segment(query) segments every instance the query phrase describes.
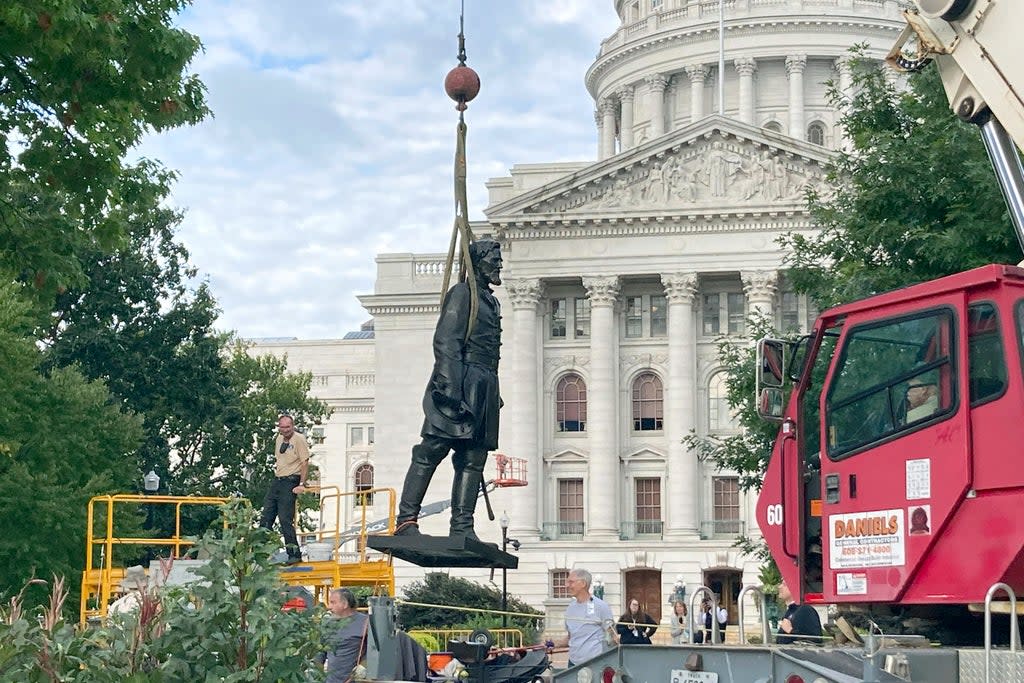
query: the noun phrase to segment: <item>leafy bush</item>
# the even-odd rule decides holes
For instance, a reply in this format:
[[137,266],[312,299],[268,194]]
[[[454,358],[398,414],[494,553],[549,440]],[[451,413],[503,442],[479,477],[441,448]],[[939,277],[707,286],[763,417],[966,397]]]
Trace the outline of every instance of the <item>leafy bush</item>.
[[[424,579],[408,585],[403,591],[404,601],[447,607],[422,607],[400,603],[399,617],[404,629],[472,629],[481,628],[494,629],[502,627],[501,607],[503,594],[498,589],[439,572],[425,574]],[[508,595],[506,611],[528,616],[508,616],[508,628],[516,628],[523,632],[525,642],[532,642],[537,638],[543,613],[536,610],[516,596]],[[494,614],[471,610],[492,610]]]
[[266,530],[254,528],[254,511],[240,500],[223,507],[224,522],[205,535],[199,545],[209,554],[210,562],[196,571],[203,581],[184,589],[171,589],[158,596],[153,591],[142,593],[140,608],[133,613],[111,618],[104,627],[81,630],[63,618],[63,606],[68,594],[61,579],[54,579],[49,605],[36,611],[26,612],[18,596],[0,609],[0,682],[34,683],[71,680],[92,683],[134,683],[214,680],[240,682],[296,682],[309,680],[307,670],[322,641],[315,618],[296,612],[281,612],[285,597],[277,569],[268,559],[278,545],[278,538]]

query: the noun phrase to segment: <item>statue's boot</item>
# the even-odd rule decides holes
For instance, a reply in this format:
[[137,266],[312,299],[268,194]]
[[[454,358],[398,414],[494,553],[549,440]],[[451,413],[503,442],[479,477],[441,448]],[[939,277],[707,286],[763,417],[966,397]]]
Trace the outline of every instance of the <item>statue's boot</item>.
[[395,536],[419,536],[418,519],[422,502],[437,465],[417,457],[418,446],[413,448],[413,459],[405,479],[399,504]]
[[452,495],[452,510],[450,526],[450,537],[463,536],[475,541],[480,541],[474,530],[474,514],[480,492],[482,477],[482,472],[466,469],[456,472],[453,482]]

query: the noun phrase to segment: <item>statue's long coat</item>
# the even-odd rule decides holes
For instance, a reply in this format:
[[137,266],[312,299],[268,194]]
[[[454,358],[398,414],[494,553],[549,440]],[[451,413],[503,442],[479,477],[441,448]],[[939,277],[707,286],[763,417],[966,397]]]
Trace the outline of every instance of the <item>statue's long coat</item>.
[[454,285],[446,294],[433,340],[435,363],[423,400],[425,419],[420,435],[471,441],[473,446],[493,450],[498,446],[499,409],[501,404],[497,372],[501,332],[499,303],[487,285],[480,283],[478,287],[479,302],[476,322],[468,340],[466,334],[470,311],[470,286],[465,282]]

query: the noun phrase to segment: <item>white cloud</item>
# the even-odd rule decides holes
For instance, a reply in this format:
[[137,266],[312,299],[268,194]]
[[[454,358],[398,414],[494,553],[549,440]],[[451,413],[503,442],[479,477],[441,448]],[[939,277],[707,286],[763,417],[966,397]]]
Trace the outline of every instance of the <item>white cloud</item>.
[[[452,171],[457,114],[442,88],[445,73],[457,63],[458,1],[408,0],[385,4],[356,1],[203,0],[181,17],[181,25],[200,36],[206,49],[193,66],[207,84],[214,117],[198,126],[148,138],[141,152],[181,171],[171,201],[187,212],[180,234],[223,309],[220,324],[245,336],[335,337],[357,328],[368,316],[354,297],[372,291],[377,253],[391,251],[445,251],[453,216]],[[486,199],[485,180],[519,163],[593,158],[596,144],[591,102],[582,78],[599,43],[617,24],[612,0],[493,2],[466,2],[467,62],[482,76],[483,90],[467,111],[469,189],[472,218],[481,218]]]

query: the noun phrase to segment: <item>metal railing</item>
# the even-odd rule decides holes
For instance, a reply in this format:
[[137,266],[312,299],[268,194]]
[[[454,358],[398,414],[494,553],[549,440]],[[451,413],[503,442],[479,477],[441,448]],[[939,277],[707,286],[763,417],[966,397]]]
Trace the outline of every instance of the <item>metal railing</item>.
[[[106,618],[108,606],[114,593],[113,587],[125,574],[124,568],[114,566],[114,547],[129,546],[164,546],[172,550],[172,557],[180,558],[185,550],[190,548],[197,540],[182,535],[181,512],[183,506],[220,506],[228,502],[229,498],[188,496],[118,494],[95,496],[90,499],[87,508],[85,566],[82,576],[80,603],[80,624],[84,626],[90,617]],[[174,506],[174,534],[170,537],[123,536],[116,532],[115,517],[115,507],[125,505],[154,508],[158,506]],[[97,505],[105,507],[97,516]],[[96,529],[102,522],[102,534]],[[140,533],[152,533],[153,530],[144,530]]]
[[628,540],[635,539],[639,537],[645,538],[662,539],[664,524],[662,520],[638,520],[636,521],[628,521],[620,523],[620,540]]
[[700,537],[705,540],[718,537],[727,536],[735,536],[745,534],[745,521],[737,519],[728,519],[726,520],[706,520],[701,522],[700,527]]
[[760,597],[761,605],[761,618],[762,644],[766,645],[770,644],[770,631],[768,619],[768,610],[764,592],[761,587],[753,585],[748,585],[741,589],[737,599],[738,607],[738,632],[739,644],[746,645],[745,627],[744,598],[748,592],[752,592]]
[[585,533],[585,522],[579,521],[560,521],[556,522],[543,522],[541,532],[541,540],[581,540]]
[[[436,640],[440,651],[445,651],[449,640],[462,641],[467,641],[474,630],[470,629],[416,629],[408,631],[411,637],[418,634],[427,635]],[[523,633],[519,629],[503,628],[487,629],[493,638],[493,646],[500,648],[523,648]]]

